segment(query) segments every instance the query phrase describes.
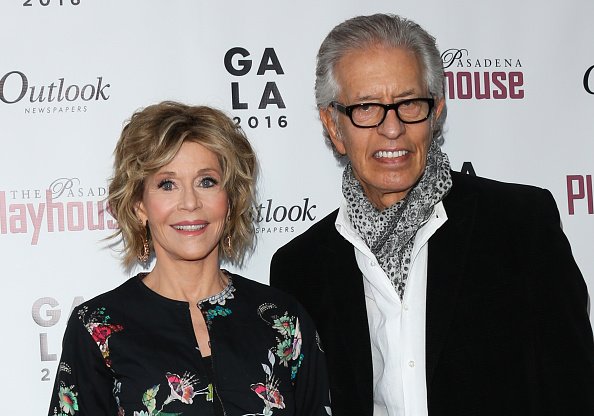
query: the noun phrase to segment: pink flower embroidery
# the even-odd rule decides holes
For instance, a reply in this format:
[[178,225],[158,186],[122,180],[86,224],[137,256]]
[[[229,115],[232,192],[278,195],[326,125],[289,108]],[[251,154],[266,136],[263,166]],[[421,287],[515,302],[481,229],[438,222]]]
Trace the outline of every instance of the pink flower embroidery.
[[112,334],[123,330],[123,326],[118,324],[108,324],[93,322],[85,324],[87,329],[98,346],[101,352],[107,366],[111,368],[111,360],[109,357],[109,349],[108,342],[109,338]]
[[168,373],[166,375],[167,380],[171,389],[171,394],[170,396],[171,400],[179,400],[185,404],[192,404],[194,396],[196,396],[197,392],[195,392],[194,387],[195,381],[194,377],[186,373],[181,377],[176,374]]
[[100,346],[108,343],[108,339],[112,334],[112,333],[121,331],[123,328],[123,326],[118,324],[109,324],[93,323],[88,324],[91,334],[93,338]]
[[275,407],[281,409],[285,409],[284,398],[280,393],[277,388],[271,385],[266,385],[262,383],[255,384],[251,384],[251,388],[265,403],[269,408]]

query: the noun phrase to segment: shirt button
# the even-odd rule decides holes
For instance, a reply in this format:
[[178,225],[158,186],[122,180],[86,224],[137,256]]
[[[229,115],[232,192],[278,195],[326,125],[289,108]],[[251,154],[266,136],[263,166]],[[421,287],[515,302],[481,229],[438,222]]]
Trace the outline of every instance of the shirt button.
[[412,360],[408,362],[409,367],[413,368],[415,365],[415,361]]
[[376,265],[376,263],[372,261],[371,260],[370,265],[371,267],[375,267]]
[[404,310],[407,311],[409,310],[409,308],[408,304],[404,304],[403,307]]

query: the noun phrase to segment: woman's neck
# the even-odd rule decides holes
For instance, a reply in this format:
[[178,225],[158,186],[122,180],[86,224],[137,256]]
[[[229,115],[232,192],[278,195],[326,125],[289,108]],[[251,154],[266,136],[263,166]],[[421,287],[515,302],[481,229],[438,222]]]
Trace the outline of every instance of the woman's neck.
[[207,298],[220,292],[226,287],[228,280],[227,276],[220,270],[218,261],[209,261],[206,259],[202,261],[177,261],[173,262],[163,261],[157,261],[154,268],[143,280],[144,284],[149,288],[159,294],[165,297],[176,300],[185,301],[196,305],[201,300]]

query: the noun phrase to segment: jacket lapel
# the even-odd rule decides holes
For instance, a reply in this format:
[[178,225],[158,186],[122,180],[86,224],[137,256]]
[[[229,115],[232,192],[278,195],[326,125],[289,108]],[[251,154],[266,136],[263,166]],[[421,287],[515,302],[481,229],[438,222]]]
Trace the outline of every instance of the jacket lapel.
[[365,301],[362,273],[357,264],[353,246],[339,234],[334,227],[334,222],[332,222],[332,230],[325,234],[329,237],[320,242],[320,246],[327,254],[321,255],[328,261],[320,267],[321,271],[334,278],[328,279],[332,286],[328,291],[331,297],[330,302],[340,315],[345,317],[349,325],[353,325],[352,331],[345,331],[345,336],[349,335],[349,339],[357,340],[363,334],[365,339],[369,338],[368,324]]
[[352,385],[358,387],[351,393],[353,401],[358,395],[362,411],[361,415],[372,415],[373,393],[373,374],[371,354],[371,348],[362,274],[357,264],[353,246],[336,231],[333,220],[332,225],[332,231],[327,233],[328,238],[320,242],[321,248],[328,253],[324,257],[329,261],[319,270],[334,278],[328,279],[334,286],[328,290],[329,298],[329,304],[342,323],[333,336],[341,340],[335,345],[341,349],[341,354],[348,354],[352,359],[348,361],[344,361],[342,365],[350,367],[351,381]]
[[476,210],[476,197],[464,191],[464,185],[455,181],[454,175],[454,184],[450,192],[443,201],[448,219],[443,225],[429,240],[428,255],[426,314],[426,369],[427,387],[429,392],[433,375],[451,323],[458,299],[459,290],[465,270]]

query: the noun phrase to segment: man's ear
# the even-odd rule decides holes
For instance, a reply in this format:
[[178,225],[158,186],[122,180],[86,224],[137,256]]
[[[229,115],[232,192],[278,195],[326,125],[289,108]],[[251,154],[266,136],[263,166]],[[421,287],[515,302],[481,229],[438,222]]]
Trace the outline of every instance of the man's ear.
[[338,152],[343,155],[346,154],[346,150],[340,134],[339,129],[337,125],[333,116],[332,110],[328,107],[319,110],[319,115],[322,122],[325,128],[328,133],[333,144]]
[[436,120],[440,119],[438,118],[440,117],[445,105],[445,98],[442,98],[436,103],[434,112],[435,116],[434,119]]

